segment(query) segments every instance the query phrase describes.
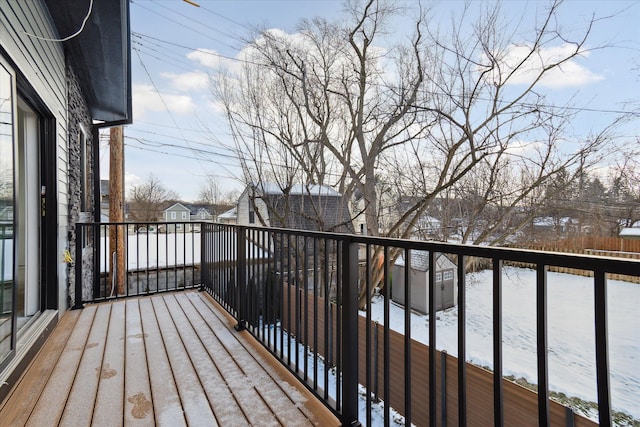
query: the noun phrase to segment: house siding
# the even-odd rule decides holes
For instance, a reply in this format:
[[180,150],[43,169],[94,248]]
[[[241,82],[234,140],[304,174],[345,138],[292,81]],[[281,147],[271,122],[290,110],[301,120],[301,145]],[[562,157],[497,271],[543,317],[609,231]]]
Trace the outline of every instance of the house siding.
[[66,237],[69,229],[69,214],[68,191],[69,179],[68,174],[69,166],[67,111],[67,81],[64,51],[61,43],[41,40],[33,37],[28,34],[49,38],[55,38],[59,36],[44,2],[40,0],[25,0],[21,1],[4,1],[0,3],[0,54],[13,63],[14,68],[32,88],[54,119],[56,124],[56,162],[58,238],[57,242],[58,258],[57,268],[58,278],[58,303],[61,310],[66,309],[67,297],[67,266],[62,260],[62,254],[68,244]]
[[17,1],[11,0],[0,2],[0,38],[1,54],[12,63],[15,69],[32,88],[55,121],[56,148],[57,218],[57,247],[58,255],[56,259],[58,282],[58,308],[64,310],[67,306],[68,300],[66,283],[68,275],[67,266],[62,260],[62,253],[68,248],[67,233],[69,229],[69,167],[67,97],[67,78],[63,43],[41,40],[28,35],[31,34],[46,38],[58,38],[59,36],[46,6],[42,0],[25,0]]
[[[258,214],[255,215],[254,223],[249,222],[250,213],[249,192],[252,191],[248,186],[239,198],[237,209],[237,224],[244,225],[261,225],[268,226],[270,225],[268,209],[266,204],[260,197],[254,197],[254,203],[258,210]],[[264,224],[261,223],[260,218],[264,221]]]

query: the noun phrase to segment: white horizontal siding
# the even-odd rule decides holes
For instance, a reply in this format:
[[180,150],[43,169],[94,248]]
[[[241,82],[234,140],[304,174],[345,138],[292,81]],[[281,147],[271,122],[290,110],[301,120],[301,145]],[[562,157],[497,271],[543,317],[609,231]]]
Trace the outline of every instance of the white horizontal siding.
[[60,37],[54,26],[48,10],[43,0],[1,0],[0,5],[0,43],[6,55],[15,65],[17,72],[23,76],[55,119],[56,125],[56,169],[58,192],[57,196],[58,202],[57,210],[58,222],[58,260],[59,304],[61,309],[66,308],[66,298],[67,266],[62,261],[62,253],[67,246],[68,216],[68,186],[67,89],[63,43],[41,40],[33,36],[55,39]]

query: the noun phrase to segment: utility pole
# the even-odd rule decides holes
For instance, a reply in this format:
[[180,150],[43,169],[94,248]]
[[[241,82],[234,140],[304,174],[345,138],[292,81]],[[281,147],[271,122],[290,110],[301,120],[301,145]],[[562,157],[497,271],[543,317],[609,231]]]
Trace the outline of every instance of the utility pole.
[[[110,130],[110,137],[109,141],[110,149],[110,158],[109,205],[109,222],[116,223],[124,223],[124,158],[123,127],[112,127]],[[125,240],[127,237],[127,230],[125,225],[113,225],[109,227],[109,263],[110,267],[109,272],[110,282],[112,286],[109,294],[113,295],[117,291],[118,296],[125,294]]]

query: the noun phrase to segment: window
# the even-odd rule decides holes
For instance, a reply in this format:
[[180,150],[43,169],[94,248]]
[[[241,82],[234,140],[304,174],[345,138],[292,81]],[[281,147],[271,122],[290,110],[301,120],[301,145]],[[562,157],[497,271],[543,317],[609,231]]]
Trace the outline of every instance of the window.
[[187,218],[187,212],[182,212],[182,220],[186,220]]
[[171,219],[174,220],[176,219],[176,212],[173,212],[172,210],[170,217],[171,215]]
[[81,177],[80,181],[81,189],[81,211],[84,212],[89,211],[91,202],[90,197],[91,193],[90,188],[91,183],[90,170],[90,156],[88,155],[89,149],[88,145],[89,141],[87,136],[87,132],[84,126],[80,125],[78,140],[81,152],[81,163],[80,167]]
[[436,282],[440,282],[442,279],[442,273],[438,272],[436,274]]
[[253,197],[250,196],[248,200],[248,206],[249,224],[254,224],[255,222],[255,213],[254,208],[255,210]]
[[453,280],[453,272],[452,270],[448,270],[443,273],[443,277],[445,281],[449,280]]

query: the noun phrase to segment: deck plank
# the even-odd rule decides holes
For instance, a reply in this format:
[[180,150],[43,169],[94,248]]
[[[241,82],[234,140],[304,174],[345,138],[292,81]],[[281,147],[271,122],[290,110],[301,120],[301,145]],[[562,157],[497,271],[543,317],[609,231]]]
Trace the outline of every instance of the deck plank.
[[200,323],[193,319],[194,311],[190,303],[181,303],[184,297],[184,293],[172,298],[166,298],[167,305],[182,336],[189,355],[202,385],[207,395],[218,424],[227,425],[249,424],[249,423],[233,392],[225,380],[216,361],[207,350],[206,346],[198,332]]
[[201,312],[196,308],[204,302],[198,294],[189,294],[189,301],[193,304],[196,311],[190,318],[194,323],[197,332],[207,349],[213,360],[215,360],[225,382],[231,389],[244,414],[251,425],[280,425],[277,419],[259,396],[245,372],[229,352],[223,341],[225,339],[232,342],[234,338],[225,334],[230,332],[226,330],[218,323],[213,322],[213,326],[209,323],[210,319],[203,318]]
[[112,304],[102,366],[99,369],[99,383],[93,416],[93,425],[100,425],[106,427],[119,427],[123,425],[124,403],[122,398],[124,391],[125,371],[124,367],[125,343],[125,301],[120,301]]
[[142,321],[151,388],[152,400],[156,423],[165,426],[186,426],[187,424],[184,416],[182,403],[179,395],[162,336],[158,324],[151,298],[144,298],[139,300],[139,304]]
[[242,425],[339,425],[337,419],[248,333],[234,331],[233,320],[208,294],[190,291],[164,294],[86,306],[83,310],[65,314],[54,332],[6,403],[24,399],[13,406],[0,408],[0,424],[44,426],[69,425],[119,426]]
[[185,347],[183,340],[174,323],[173,316],[180,314],[169,311],[165,302],[165,297],[168,301],[173,296],[167,295],[163,297],[157,297],[152,299],[162,336],[165,341],[167,353],[181,399],[188,425],[193,426],[216,426],[217,422],[193,365],[189,354]]
[[226,319],[218,315],[215,311],[211,310],[211,305],[200,298],[193,297],[192,301],[209,326],[221,340],[232,360],[242,368],[246,383],[259,398],[264,405],[267,413],[274,414],[276,424],[293,425],[311,425],[305,413],[298,407],[298,403],[303,404],[304,397],[300,396],[300,402],[295,402],[282,389],[280,385],[273,380],[256,361],[254,357],[241,342],[240,333],[232,333],[229,324],[225,323]]
[[125,366],[124,373],[124,394],[123,398],[124,412],[123,416],[125,425],[133,427],[155,425],[155,419],[153,410],[149,371],[147,363],[146,349],[138,299],[125,301],[125,329],[124,352],[122,358]]
[[[298,379],[283,365],[277,361],[271,353],[262,345],[252,337],[247,330],[236,334],[237,340],[256,361],[263,371],[257,375],[269,375],[278,386],[307,418],[311,424],[322,426],[336,426],[340,424],[335,415],[318,400],[310,391],[300,384]],[[211,310],[230,332],[236,320],[228,313],[208,294],[201,293],[206,306]],[[281,410],[287,410],[286,406],[280,409],[271,408],[280,416]],[[288,411],[292,412],[294,416],[298,415],[292,408],[288,406]]]
[[[246,345],[245,340],[236,335],[236,342],[233,347],[229,349],[237,362],[242,366],[247,376],[252,379],[254,386],[262,399],[269,408],[277,417],[279,422],[284,425],[311,425],[311,421],[308,419],[309,411],[303,410],[306,399],[303,395],[294,393],[294,387],[285,382],[278,382],[268,372],[265,368],[265,364],[258,352]],[[227,319],[219,312],[211,310],[212,318],[216,318],[224,325],[230,326],[225,323]]]
[[65,427],[87,426],[91,424],[99,382],[100,370],[102,365],[112,304],[98,306],[76,375],[81,381],[74,381],[59,425]]
[[25,424],[56,365],[80,316],[81,311],[75,310],[66,313],[58,323],[51,335],[45,343],[23,378],[20,380],[20,384],[6,400],[4,405],[0,410],[0,417],[6,425],[17,426]]
[[33,427],[57,426],[62,415],[69,394],[75,379],[77,372],[97,310],[97,306],[87,306],[83,310],[55,368],[35,406],[26,424]]

